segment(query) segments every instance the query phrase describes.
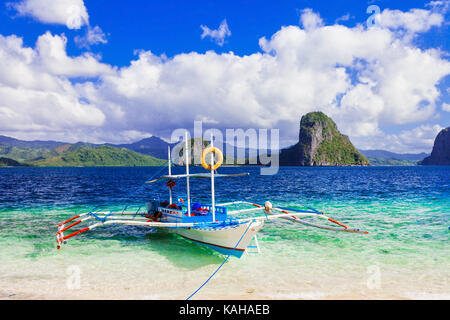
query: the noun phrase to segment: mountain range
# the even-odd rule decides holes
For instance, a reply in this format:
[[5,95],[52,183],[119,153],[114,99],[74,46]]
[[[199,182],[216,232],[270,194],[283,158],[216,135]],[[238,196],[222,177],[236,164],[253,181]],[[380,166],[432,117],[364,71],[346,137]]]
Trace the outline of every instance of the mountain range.
[[363,155],[369,158],[388,159],[403,160],[414,161],[418,161],[423,159],[428,156],[430,155],[424,152],[415,154],[411,153],[401,154],[383,150],[359,150]]
[[[0,135],[0,157],[11,159],[20,163],[25,163],[29,165],[48,166],[58,166],[65,165],[69,166],[96,165],[155,165],[161,163],[158,159],[166,159],[168,147],[173,148],[177,143],[169,143],[156,136],[145,138],[134,143],[122,144],[98,144],[82,142],[74,143],[70,143],[58,141],[44,141],[38,140],[30,141],[26,141]],[[412,154],[403,154],[395,153],[383,150],[357,150],[363,155],[367,157],[372,165],[415,165],[417,161],[424,159],[428,154],[424,153]],[[234,147],[226,143],[224,147],[228,150],[233,147],[235,156],[242,153],[247,158],[256,151],[254,149]],[[139,156],[148,156],[151,158],[142,158]],[[98,148],[103,146],[107,146],[111,148]],[[11,165],[15,162],[7,162]]]
[[112,144],[106,144],[113,147],[123,148],[147,155],[162,159],[167,159],[168,151],[168,147],[173,147],[178,143],[168,143],[160,138],[155,136],[151,136],[153,137],[145,138],[133,143],[116,145]]
[[[64,142],[50,141],[26,141],[4,136],[0,136],[0,156],[3,160],[0,162],[0,166],[17,166],[22,164],[30,166],[158,166],[163,164],[167,161],[160,159],[162,145],[159,140],[164,141],[158,138],[149,140],[144,143],[147,147],[145,155],[143,152],[137,152],[131,149],[136,146],[132,144],[130,149],[117,145],[96,144],[81,142],[72,144]],[[167,145],[165,149],[167,153]],[[148,155],[154,154],[158,156]]]
[[418,162],[428,156],[430,155],[426,153],[419,153],[415,154],[411,153],[404,154],[396,153],[384,150],[359,150],[360,153],[367,157],[370,162],[372,166],[413,166],[418,164]]

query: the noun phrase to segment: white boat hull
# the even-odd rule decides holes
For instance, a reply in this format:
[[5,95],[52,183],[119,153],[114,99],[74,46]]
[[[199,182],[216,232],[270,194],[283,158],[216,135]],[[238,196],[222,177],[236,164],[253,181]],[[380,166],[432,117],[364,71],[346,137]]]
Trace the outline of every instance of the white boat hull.
[[250,221],[248,222],[235,225],[230,225],[219,228],[179,228],[171,230],[175,233],[185,238],[209,247],[225,255],[234,255],[240,258],[253,238],[264,225],[264,221]]

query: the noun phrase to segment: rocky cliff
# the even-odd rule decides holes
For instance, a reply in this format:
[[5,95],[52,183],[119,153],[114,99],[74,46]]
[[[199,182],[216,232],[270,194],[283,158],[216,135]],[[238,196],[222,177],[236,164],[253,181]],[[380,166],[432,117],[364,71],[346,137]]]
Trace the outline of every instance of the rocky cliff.
[[[201,165],[201,157],[203,150],[209,146],[210,142],[201,138],[192,138],[188,141],[189,159],[189,165]],[[171,152],[172,163],[175,165],[184,166],[186,161],[184,153],[185,145],[185,141],[181,141],[174,146]]]
[[435,140],[432,152],[430,156],[422,160],[419,164],[422,165],[450,165],[450,127],[442,130],[437,136]]
[[289,148],[281,150],[280,157],[280,165],[291,166],[354,166],[369,165],[369,161],[359,152],[355,148],[347,136],[341,134],[333,120],[321,112],[312,112],[305,115],[301,118],[300,125],[299,142],[293,146]]

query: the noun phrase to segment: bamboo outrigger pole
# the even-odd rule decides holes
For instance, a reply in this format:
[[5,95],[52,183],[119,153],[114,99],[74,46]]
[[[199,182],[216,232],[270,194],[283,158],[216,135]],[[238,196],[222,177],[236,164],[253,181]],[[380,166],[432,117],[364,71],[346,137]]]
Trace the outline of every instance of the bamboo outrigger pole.
[[[168,146],[168,171],[170,177],[171,175],[171,153],[170,146]],[[170,186],[169,191],[169,201],[171,205],[172,203],[172,189]]]
[[[215,198],[214,179],[214,152],[211,152],[211,189],[212,207],[212,219],[214,223],[215,221]],[[213,141],[213,135],[211,132],[211,147],[214,148]]]
[[185,151],[186,169],[186,175],[187,193],[187,202],[188,212],[188,216],[191,216],[190,196],[189,181],[189,158],[188,143],[187,136],[188,138],[187,131],[185,133]]

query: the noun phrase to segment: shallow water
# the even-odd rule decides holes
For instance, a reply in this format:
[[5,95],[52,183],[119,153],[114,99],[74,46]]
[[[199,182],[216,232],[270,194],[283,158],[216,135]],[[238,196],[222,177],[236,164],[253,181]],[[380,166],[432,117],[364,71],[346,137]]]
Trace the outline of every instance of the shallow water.
[[[219,180],[216,184],[217,202],[244,200],[260,203],[269,200],[275,205],[295,207],[299,203],[311,206],[348,225],[370,231],[368,235],[337,233],[310,228],[284,221],[268,221],[258,236],[262,254],[246,254],[242,259],[230,258],[216,275],[195,297],[201,299],[238,298],[305,299],[328,298],[450,298],[450,233],[449,229],[450,205],[450,167],[292,168],[281,168],[276,176],[259,176],[259,167],[219,168],[220,173],[249,171],[251,176]],[[76,214],[91,210],[137,210],[149,198],[166,198],[167,192],[164,183],[144,184],[146,180],[157,174],[158,168],[0,168],[0,298],[33,298],[184,299],[197,289],[224,260],[224,256],[165,231],[145,227],[113,226],[98,229],[73,238],[59,252],[55,247],[56,224]],[[194,201],[208,201],[209,181],[198,180],[190,184]],[[175,189],[181,197],[185,196],[185,182],[179,181]],[[183,168],[175,168],[175,173],[183,173]],[[191,168],[194,173],[203,169]]]

